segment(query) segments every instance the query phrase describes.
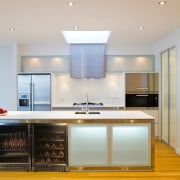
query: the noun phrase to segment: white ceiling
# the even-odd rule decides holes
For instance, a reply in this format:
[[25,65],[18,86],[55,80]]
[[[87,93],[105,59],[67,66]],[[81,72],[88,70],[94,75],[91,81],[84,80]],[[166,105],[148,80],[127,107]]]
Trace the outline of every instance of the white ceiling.
[[[0,0],[0,43],[9,43],[14,42],[22,44],[58,44],[62,45],[67,43],[66,42],[60,31],[73,30],[73,27],[78,26],[80,30],[111,30],[111,34],[107,45],[147,44],[153,44],[175,29],[180,27],[180,0],[166,0],[167,2],[164,7],[158,6],[158,0],[73,0],[76,6],[70,7],[67,4],[68,0]],[[140,25],[144,26],[144,30],[139,32],[138,28]],[[9,31],[9,27],[14,27],[15,31],[11,32]]]

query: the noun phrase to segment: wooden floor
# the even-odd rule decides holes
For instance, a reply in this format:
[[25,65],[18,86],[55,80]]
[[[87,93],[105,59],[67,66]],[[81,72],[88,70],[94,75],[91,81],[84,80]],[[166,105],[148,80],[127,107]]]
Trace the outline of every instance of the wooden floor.
[[131,180],[150,180],[154,179],[163,180],[180,180],[180,156],[177,156],[175,152],[169,147],[165,144],[159,141],[155,141],[155,168],[154,172],[0,172],[0,180],[116,180],[120,179]]

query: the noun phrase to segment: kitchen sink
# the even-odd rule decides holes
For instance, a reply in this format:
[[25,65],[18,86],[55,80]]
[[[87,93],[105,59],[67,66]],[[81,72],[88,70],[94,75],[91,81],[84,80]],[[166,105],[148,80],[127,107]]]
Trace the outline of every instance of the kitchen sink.
[[75,114],[86,114],[86,112],[84,111],[79,111],[75,112]]
[[[97,111],[96,111],[91,111],[86,114],[99,114],[101,113]],[[76,111],[75,114],[85,114],[87,113],[84,111]]]
[[92,112],[88,112],[88,114],[100,114],[100,112],[94,111],[90,111]]

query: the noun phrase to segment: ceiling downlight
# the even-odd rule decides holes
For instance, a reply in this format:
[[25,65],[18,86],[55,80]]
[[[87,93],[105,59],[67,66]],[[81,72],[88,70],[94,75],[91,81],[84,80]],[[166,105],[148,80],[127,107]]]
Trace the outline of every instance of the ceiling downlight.
[[139,30],[141,31],[144,30],[144,26],[139,26],[138,29]]
[[71,1],[72,2],[67,2],[67,5],[70,6],[74,6],[75,4],[75,3]]
[[9,27],[9,31],[11,32],[15,31],[15,27]]
[[157,3],[161,6],[164,6],[166,3],[166,1],[160,1]]

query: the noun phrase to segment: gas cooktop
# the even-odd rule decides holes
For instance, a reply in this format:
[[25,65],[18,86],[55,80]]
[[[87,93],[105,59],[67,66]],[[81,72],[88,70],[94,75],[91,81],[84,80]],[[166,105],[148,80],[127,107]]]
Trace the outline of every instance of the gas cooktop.
[[[89,106],[103,106],[103,103],[98,103],[88,102],[88,107]],[[81,103],[73,103],[73,106],[83,106],[87,105],[87,103],[85,102]]]

